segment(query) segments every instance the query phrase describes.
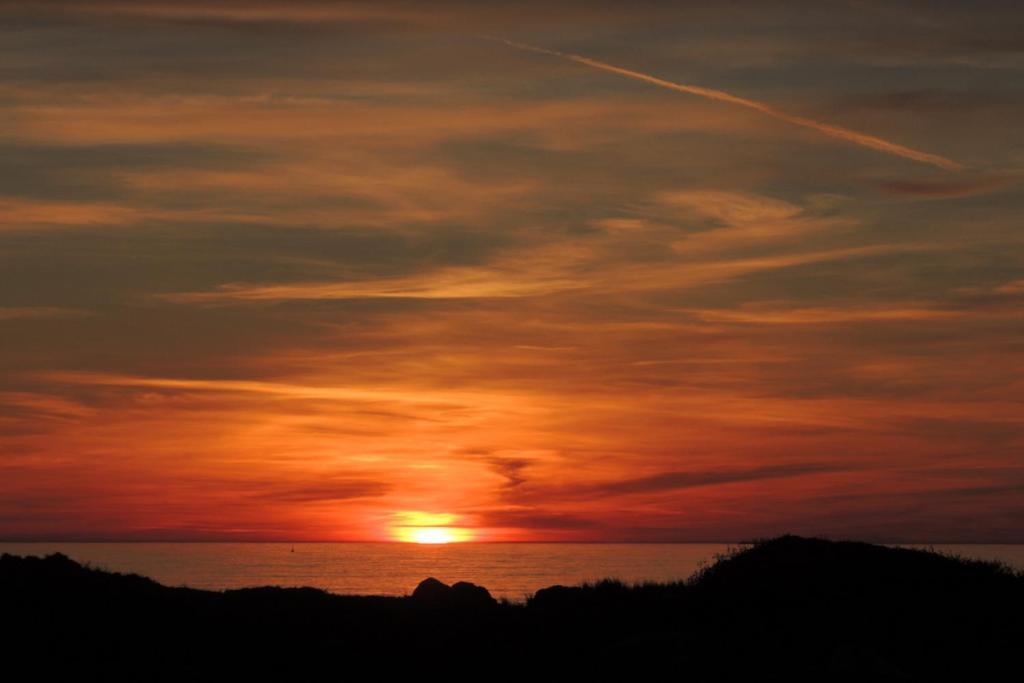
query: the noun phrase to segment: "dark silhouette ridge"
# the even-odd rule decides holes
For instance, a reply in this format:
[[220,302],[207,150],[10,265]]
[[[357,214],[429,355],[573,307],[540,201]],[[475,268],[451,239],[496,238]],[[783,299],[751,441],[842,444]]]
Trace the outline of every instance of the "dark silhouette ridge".
[[293,680],[389,679],[400,673],[428,672],[456,679],[613,677],[622,680],[739,680],[787,678],[826,680],[984,680],[1017,668],[1024,634],[1024,575],[998,564],[852,542],[836,542],[787,536],[762,542],[728,555],[685,582],[628,586],[616,581],[540,590],[523,604],[495,601],[485,588],[462,582],[449,586],[435,579],[424,580],[409,597],[341,596],[310,588],[254,588],[221,592],[165,587],[141,576],[111,573],[82,566],[60,554],[44,558],[0,556],[0,592],[8,667],[17,658],[38,663],[49,675],[66,674],[77,679],[128,680],[272,679]]

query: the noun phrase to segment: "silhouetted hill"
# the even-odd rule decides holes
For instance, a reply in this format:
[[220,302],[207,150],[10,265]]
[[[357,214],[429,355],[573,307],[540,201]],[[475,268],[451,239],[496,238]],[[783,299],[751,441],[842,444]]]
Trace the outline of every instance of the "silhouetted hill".
[[1024,577],[1000,565],[859,543],[780,537],[729,555],[684,583],[627,586],[615,581],[540,590],[523,605],[495,601],[483,587],[462,583],[451,586],[427,578],[410,597],[338,596],[314,589],[255,588],[220,592],[164,587],[144,577],[111,573],[81,566],[61,554],[44,558],[0,556],[0,603],[3,609],[5,662],[30,661],[49,674],[72,674],[76,679],[131,680],[263,679],[292,680],[390,679],[401,673],[429,672],[450,678],[499,679],[527,676],[537,680],[597,678],[707,680],[772,678],[891,680],[984,680],[1017,667],[1021,650]]

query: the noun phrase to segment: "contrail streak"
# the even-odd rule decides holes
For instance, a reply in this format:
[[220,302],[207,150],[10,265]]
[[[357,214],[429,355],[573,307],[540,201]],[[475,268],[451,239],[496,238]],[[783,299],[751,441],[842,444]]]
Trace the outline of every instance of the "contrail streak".
[[606,63],[579,55],[561,52],[492,36],[481,36],[487,39],[497,41],[518,49],[557,57],[597,69],[672,90],[745,107],[790,124],[814,130],[828,136],[862,146],[952,171],[963,170],[966,166],[948,158],[907,147],[881,138],[842,127],[787,113],[761,102],[734,95],[724,91],[692,85],[679,84],[639,72]]

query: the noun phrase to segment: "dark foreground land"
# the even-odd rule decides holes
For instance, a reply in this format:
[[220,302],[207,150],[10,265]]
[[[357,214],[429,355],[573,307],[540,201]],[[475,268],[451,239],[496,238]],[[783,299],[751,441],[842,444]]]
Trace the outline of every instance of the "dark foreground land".
[[0,558],[0,607],[5,635],[0,638],[3,669],[28,664],[30,673],[16,680],[48,680],[58,673],[72,680],[393,680],[400,677],[488,680],[784,680],[1013,680],[1020,674],[1024,644],[1024,576],[999,565],[860,543],[780,537],[731,555],[684,583],[630,587],[614,582],[539,590],[526,604],[497,603],[482,587],[426,581],[409,597],[338,596],[313,589],[258,588],[220,592],[164,587],[142,576],[114,574],[84,567],[63,556]]

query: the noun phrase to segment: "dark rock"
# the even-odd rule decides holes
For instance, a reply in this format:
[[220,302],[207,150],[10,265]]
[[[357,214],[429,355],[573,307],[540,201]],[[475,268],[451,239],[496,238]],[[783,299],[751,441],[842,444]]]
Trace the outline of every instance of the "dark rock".
[[486,588],[469,582],[457,582],[451,588],[451,597],[452,603],[460,607],[473,608],[489,608],[497,605],[497,601],[494,599]]
[[421,582],[412,593],[412,598],[419,602],[430,604],[441,604],[449,601],[451,596],[452,588],[446,584],[433,577],[429,577]]
[[493,607],[498,604],[486,588],[467,582],[458,582],[451,586],[431,577],[421,582],[413,592],[412,597],[419,604],[451,607],[463,609],[473,609]]

